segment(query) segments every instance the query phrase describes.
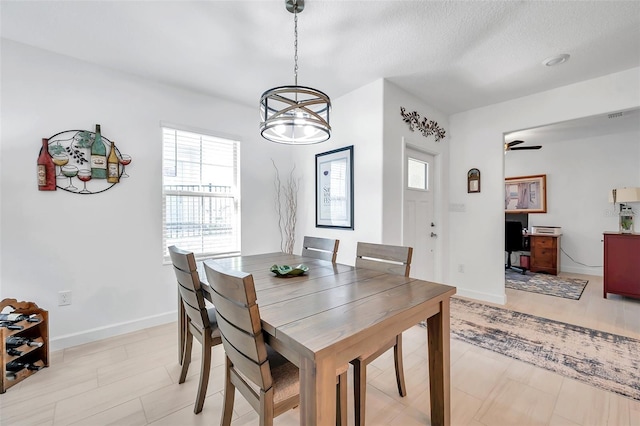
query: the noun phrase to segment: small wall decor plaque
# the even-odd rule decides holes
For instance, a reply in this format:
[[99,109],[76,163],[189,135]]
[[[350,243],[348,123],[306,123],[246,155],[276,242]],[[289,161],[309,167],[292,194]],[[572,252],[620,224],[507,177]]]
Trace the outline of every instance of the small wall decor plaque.
[[38,189],[42,191],[53,191],[59,189],[78,194],[94,194],[106,191],[125,178],[129,177],[124,168],[133,160],[128,154],[122,154],[114,142],[102,135],[100,124],[96,124],[95,132],[84,130],[68,130],[60,132],[48,138],[42,138],[42,146],[37,160],[38,180]]
[[420,115],[416,111],[410,112],[406,112],[406,108],[402,107],[400,109],[404,121],[408,124],[411,131],[415,131],[416,128],[426,137],[433,135],[435,137],[435,141],[438,142],[445,137],[446,132],[444,128],[439,127],[438,123],[432,120],[428,120],[426,117],[421,120]]
[[481,189],[481,178],[480,180],[481,175],[479,169],[473,168],[468,171],[467,180],[468,189],[468,193],[479,193]]

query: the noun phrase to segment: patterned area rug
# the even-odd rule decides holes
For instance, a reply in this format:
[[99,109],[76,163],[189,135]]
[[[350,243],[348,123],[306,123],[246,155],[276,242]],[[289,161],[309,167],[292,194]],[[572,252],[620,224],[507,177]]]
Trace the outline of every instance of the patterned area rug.
[[579,300],[589,280],[559,277],[552,275],[528,272],[524,275],[517,271],[510,269],[505,269],[505,286],[512,289],[525,291],[554,296],[575,300]]
[[640,401],[640,340],[599,331],[461,299],[453,297],[451,301],[451,333],[454,338],[534,365],[634,399]]

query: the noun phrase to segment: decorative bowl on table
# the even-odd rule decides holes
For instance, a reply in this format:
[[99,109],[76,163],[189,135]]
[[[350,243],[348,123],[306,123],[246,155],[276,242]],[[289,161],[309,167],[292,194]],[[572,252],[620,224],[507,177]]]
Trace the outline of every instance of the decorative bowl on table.
[[282,265],[273,265],[269,270],[274,273],[279,277],[293,277],[302,275],[310,269],[304,264],[300,264],[296,266]]

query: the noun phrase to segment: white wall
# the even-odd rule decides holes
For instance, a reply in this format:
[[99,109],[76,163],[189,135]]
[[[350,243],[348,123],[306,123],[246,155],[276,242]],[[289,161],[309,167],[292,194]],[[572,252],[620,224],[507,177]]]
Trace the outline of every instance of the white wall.
[[[434,222],[437,226],[433,229],[439,236],[436,241],[435,260],[433,275],[435,281],[446,281],[448,258],[448,234],[442,231],[448,230],[448,216],[444,207],[448,205],[448,187],[449,141],[450,137],[448,117],[446,115],[390,82],[385,81],[384,92],[384,153],[383,192],[384,196],[383,211],[383,241],[388,244],[403,244],[403,220],[404,190],[403,169],[405,145],[409,145],[413,148],[434,155],[436,164],[434,211]],[[422,117],[437,122],[439,126],[447,131],[445,138],[436,143],[434,136],[425,137],[417,130],[412,132],[399,111],[402,106],[408,112],[416,111]],[[413,262],[420,261],[414,257]]]
[[607,201],[611,188],[640,186],[640,180],[638,176],[640,150],[640,132],[635,131],[559,142],[543,143],[543,149],[535,151],[512,151],[505,156],[505,177],[547,174],[547,214],[529,214],[529,226],[561,226],[563,231],[561,239],[561,271],[594,275],[602,275],[603,256],[602,231],[618,231],[618,221],[612,204]]
[[[270,157],[288,164],[289,151],[278,145],[264,142],[257,131],[257,110],[222,100],[180,90],[9,41],[2,40],[1,160],[1,204],[0,297],[32,301],[50,312],[50,333],[53,350],[167,321],[175,321],[176,303],[175,277],[171,268],[162,264],[161,209],[161,121],[181,124],[234,136],[241,140],[242,182],[242,250],[246,254],[280,250],[273,203],[273,168]],[[42,192],[37,190],[35,165],[42,138],[69,129],[93,129],[96,123],[102,124],[102,133],[132,155],[133,161],[127,168],[130,178],[104,193],[85,196],[62,191]],[[71,306],[57,307],[59,290],[72,290]],[[258,211],[261,219],[255,220]]]
[[[296,166],[300,176],[304,177],[301,181],[298,207],[299,211],[296,250],[300,252],[303,235],[340,239],[337,262],[354,265],[357,241],[382,242],[382,171],[383,89],[383,80],[378,80],[332,101],[332,113],[331,117],[332,135],[328,141],[319,145],[293,147]],[[354,144],[354,230],[331,228],[315,228],[315,155]]]
[[[640,68],[634,68],[626,71],[513,100],[457,114],[450,117],[451,136],[450,191],[450,207],[455,207],[450,213],[450,284],[458,286],[458,293],[484,300],[500,303],[505,302],[504,277],[504,213],[503,196],[504,172],[503,133],[583,117],[640,106]],[[479,168],[482,174],[482,192],[478,194],[466,194],[466,172],[473,167]],[[465,273],[458,272],[458,264],[465,264]],[[599,233],[605,229],[595,229]],[[571,176],[561,176],[566,179]]]
[[[406,142],[436,155],[443,164],[438,184],[441,197],[437,203],[444,205],[447,195],[447,173],[448,151],[447,140],[435,144],[433,137],[427,138],[416,132],[411,132],[400,114],[400,105],[411,111],[417,110],[423,115],[435,120],[443,127],[448,128],[448,121],[445,115],[387,81],[380,79],[339,98],[333,100],[332,117],[332,137],[327,143],[302,147],[293,147],[296,166],[301,181],[298,206],[299,212],[296,245],[296,251],[301,250],[302,236],[307,235],[340,239],[337,262],[354,265],[357,242],[362,241],[391,244],[402,244],[402,173],[403,143]],[[315,228],[315,154],[328,151],[354,144],[354,214],[355,230]],[[442,265],[447,252],[444,248],[438,266],[442,275]],[[447,215],[437,212],[445,223]]]

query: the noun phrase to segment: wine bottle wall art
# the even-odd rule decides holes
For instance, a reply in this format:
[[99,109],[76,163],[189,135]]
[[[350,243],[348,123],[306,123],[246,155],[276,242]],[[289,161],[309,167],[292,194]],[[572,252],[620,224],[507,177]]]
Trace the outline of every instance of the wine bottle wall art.
[[43,138],[37,162],[38,180],[38,188],[42,191],[50,191],[59,189],[78,194],[95,194],[106,191],[130,176],[126,171],[132,160],[130,155],[121,152],[116,143],[105,136],[102,132],[101,126],[97,123],[94,131],[82,130],[68,130],[60,132],[48,138]]

